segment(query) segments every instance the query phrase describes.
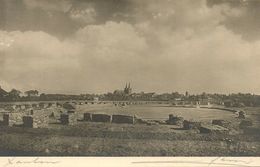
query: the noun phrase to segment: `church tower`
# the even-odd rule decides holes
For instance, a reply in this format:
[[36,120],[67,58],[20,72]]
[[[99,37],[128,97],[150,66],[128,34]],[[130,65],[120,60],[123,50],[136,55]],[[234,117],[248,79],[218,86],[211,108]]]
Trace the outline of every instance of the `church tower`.
[[132,93],[132,89],[130,85],[130,81],[129,83],[128,88],[128,94],[131,94]]
[[124,89],[124,93],[127,95],[130,95],[132,93],[132,89],[129,82],[128,85],[126,82],[126,85]]

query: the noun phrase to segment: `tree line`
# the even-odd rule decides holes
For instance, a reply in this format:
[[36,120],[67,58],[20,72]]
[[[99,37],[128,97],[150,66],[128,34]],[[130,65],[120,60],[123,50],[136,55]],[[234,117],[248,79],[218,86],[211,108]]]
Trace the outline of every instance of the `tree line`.
[[48,94],[42,93],[40,94],[38,90],[28,90],[23,93],[17,89],[13,89],[9,92],[8,92],[0,88],[0,101],[40,101],[75,100],[92,100],[97,97],[99,100],[118,101],[122,100],[143,101],[187,101],[185,102],[193,101],[208,100],[212,103],[216,103],[218,104],[223,103],[227,104],[231,106],[239,106],[237,107],[246,106],[260,106],[260,96],[248,93],[219,94],[216,93],[212,94],[204,92],[200,94],[188,94],[188,91],[184,94],[178,92],[166,93],[157,94],[153,92],[146,93],[144,92],[128,94],[125,94],[121,92],[116,91],[112,93],[110,92],[103,94],[83,94],[77,95],[55,94]]

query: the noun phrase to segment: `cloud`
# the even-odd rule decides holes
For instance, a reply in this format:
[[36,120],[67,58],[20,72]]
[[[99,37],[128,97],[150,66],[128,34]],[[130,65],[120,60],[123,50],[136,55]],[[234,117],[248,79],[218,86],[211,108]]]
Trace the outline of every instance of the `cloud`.
[[71,8],[72,4],[71,0],[36,0],[38,1],[32,0],[23,0],[23,1],[27,8],[32,9],[38,8],[49,11],[54,11],[67,12]]
[[164,63],[165,70],[170,76],[170,73],[176,78],[174,87],[182,88],[185,87],[191,90],[199,90],[199,92],[205,91],[210,92],[236,92],[240,91],[247,92],[253,92],[258,90],[260,88],[254,83],[259,82],[257,78],[252,76],[259,75],[259,68],[256,62],[256,58],[260,49],[259,43],[250,43],[244,40],[239,36],[228,30],[223,26],[218,26],[211,33],[197,36],[196,34],[185,40],[178,36],[174,36],[179,40],[183,40],[177,44],[172,45],[165,49],[163,53],[164,57],[162,63]]
[[88,23],[63,40],[58,39],[53,35],[39,31],[0,31],[0,44],[1,68],[0,76],[6,85],[15,83],[20,89],[39,89],[46,92],[56,92],[75,93],[112,91],[123,86],[125,82],[130,81],[136,90],[167,92],[171,91],[212,92],[259,92],[260,86],[256,85],[259,81],[260,42],[259,40],[253,41],[246,41],[242,35],[234,33],[223,23],[230,17],[240,17],[244,11],[225,3],[210,6],[203,0],[194,2],[186,0],[180,1],[137,1],[132,1],[132,11],[126,14],[131,17],[131,21],[124,21],[112,20],[93,25],[100,16],[95,6],[88,6],[88,8],[73,8],[72,12],[76,19],[85,18]]
[[74,56],[78,51],[78,47],[72,42],[68,41],[61,42],[56,38],[50,35],[43,32],[30,32],[32,31],[22,32],[18,31],[8,32],[0,31],[1,36],[5,39],[10,39],[14,42],[7,47],[7,46],[1,48],[1,59],[4,60],[3,64],[1,67],[1,78],[6,82],[12,85],[16,83],[17,87],[25,89],[39,88],[40,89],[48,87],[53,91],[52,87],[57,89],[58,85],[53,87],[52,84],[62,84],[63,78],[66,74],[68,78],[73,77],[73,73],[77,70],[78,60]]
[[242,37],[246,40],[252,41],[256,41],[259,40],[260,34],[258,30],[260,25],[257,15],[258,17],[260,13],[260,1],[254,0],[239,0],[241,1],[235,0],[227,0],[229,1],[223,0],[208,0],[209,7],[210,6],[216,6],[222,4],[226,4],[230,6],[234,9],[234,13],[233,14],[237,15],[238,13],[239,17],[234,17],[234,15],[226,15],[228,16],[226,20],[221,24],[223,24],[229,29],[238,34],[242,35]]
[[[125,66],[125,64],[131,63],[138,64],[138,58],[145,47],[145,40],[137,35],[134,29],[130,24],[124,23],[118,23],[110,22],[99,26],[88,26],[78,31],[73,38],[62,41],[44,32],[30,32],[32,31],[22,32],[17,31],[11,32],[0,31],[0,33],[3,39],[11,39],[14,41],[9,47],[5,46],[0,49],[4,53],[0,58],[5,60],[1,68],[1,78],[6,82],[11,84],[15,82],[20,87],[24,90],[32,88],[50,92],[73,92],[81,90],[86,91],[96,87],[97,83],[101,81],[103,85],[107,79],[111,78],[118,79],[124,75],[128,75],[135,66]],[[135,44],[129,44],[134,40]],[[110,88],[108,84],[106,88]]]
[[[232,8],[227,4],[216,5],[212,7],[208,7],[205,1],[201,1],[193,5],[190,1],[167,1],[164,5],[148,4],[146,10],[141,11],[141,15],[145,16],[142,12],[148,12],[150,17],[147,22],[143,17],[136,26],[139,31],[145,36],[152,52],[158,54],[153,57],[154,61],[154,67],[144,80],[149,81],[149,78],[154,78],[149,82],[154,82],[159,90],[164,90],[168,91],[174,89],[185,91],[185,88],[194,91],[200,92],[204,91],[213,92],[236,92],[241,91],[248,92],[254,92],[260,88],[255,83],[259,80],[255,76],[258,74],[259,68],[256,62],[259,62],[258,55],[260,45],[259,42],[249,42],[244,40],[241,35],[234,33],[222,24],[229,16],[236,17],[240,16],[244,12]],[[136,18],[141,18],[138,14]]]
[[83,74],[80,79],[85,80],[85,83],[90,90],[106,91],[115,89],[121,86],[121,84],[132,79],[136,73],[137,74],[143,68],[148,57],[146,54],[147,48],[145,38],[139,36],[134,27],[130,24],[123,22],[118,23],[114,22],[108,22],[101,25],[90,25],[83,28],[77,31],[74,38],[77,41],[82,44],[82,53],[79,58],[81,65],[81,74]]
[[89,7],[82,10],[83,9],[73,9],[71,10],[69,16],[70,14],[70,18],[76,21],[81,23],[86,24],[94,23],[96,20],[96,14],[97,16],[95,9],[93,7]]

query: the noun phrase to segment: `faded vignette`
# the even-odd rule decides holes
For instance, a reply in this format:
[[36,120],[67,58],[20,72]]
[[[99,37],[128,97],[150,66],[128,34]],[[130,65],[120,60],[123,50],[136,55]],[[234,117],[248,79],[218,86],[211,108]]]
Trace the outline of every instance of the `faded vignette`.
[[[97,122],[105,123],[103,127],[96,123],[92,118],[96,111],[87,110],[88,118],[73,119],[71,126],[80,123],[94,129],[99,126],[101,130],[108,129],[109,133],[119,132],[118,136],[102,138],[103,133],[91,134],[89,141],[99,138],[99,145],[89,152],[85,142],[74,143],[61,149],[54,149],[49,145],[43,145],[40,151],[35,149],[39,156],[24,156],[31,151],[4,148],[16,156],[6,156],[0,149],[0,167],[20,167],[37,166],[59,167],[63,166],[120,167],[227,167],[260,167],[259,142],[254,134],[260,127],[255,127],[257,110],[260,106],[259,68],[260,38],[259,31],[260,1],[251,0],[200,0],[196,1],[190,0],[68,0],[0,0],[0,101],[4,109],[0,117],[23,110],[28,120],[50,104],[58,108],[47,117],[52,117],[54,122],[52,126],[69,127],[70,120],[61,120],[56,118],[56,114],[68,116],[78,112],[76,106],[108,104],[117,109],[108,115],[110,120],[102,122],[102,117]],[[176,139],[171,133],[181,134],[184,130],[191,131],[186,137],[190,137],[194,134],[223,133],[224,137],[220,139],[214,136],[209,140],[213,143],[216,138],[219,148],[223,156],[197,157],[197,155],[211,155],[211,150],[203,142],[201,147],[194,147],[191,155],[189,151],[190,143],[185,145],[182,151],[181,139]],[[125,128],[132,133],[136,131],[120,123],[135,124],[134,119],[144,132],[152,132],[140,140],[153,140],[151,145],[161,146],[160,139],[164,146],[154,151],[145,149],[145,141],[140,142],[132,148],[125,147],[123,137],[121,145],[115,141]],[[21,128],[26,128],[25,133],[36,133],[35,129],[51,127],[44,121],[34,124],[22,119],[23,124],[16,125],[17,122],[12,120],[12,125],[6,124],[0,134],[9,133],[8,127],[15,125],[21,135]],[[149,111],[155,104],[159,109],[172,108],[165,116],[157,115],[151,118],[149,114],[139,117],[137,113],[131,112],[139,105],[146,105]],[[231,131],[225,124],[229,116],[231,121],[237,121],[232,133],[242,135],[252,135],[250,141],[229,138],[225,136]],[[203,112],[185,115],[177,111],[188,109],[196,110],[213,110],[218,113],[207,119],[209,125],[203,126]],[[100,151],[106,140],[111,140],[111,148],[105,154]],[[169,138],[174,139],[169,141],[160,136],[154,137],[155,132],[166,132]],[[167,145],[179,141],[178,149],[168,150]],[[168,130],[162,129],[154,132],[152,127],[168,125]],[[135,157],[136,151],[142,144],[139,157]],[[63,156],[56,156],[53,152],[58,151]],[[0,141],[8,143],[8,137]],[[117,118],[114,123],[112,118],[115,114]],[[17,141],[12,138],[12,142],[20,142],[17,136]],[[122,107],[124,111],[114,112]],[[85,136],[79,133],[78,139]],[[22,139],[31,140],[24,135]],[[125,110],[133,115],[124,114]],[[137,141],[139,136],[134,138],[129,138]],[[208,141],[206,136],[202,141]],[[119,151],[114,151],[114,145]],[[120,118],[127,118],[124,122]],[[85,147],[85,152],[80,150]],[[123,134],[127,138],[129,134]],[[28,110],[24,109],[29,105]],[[184,125],[185,120],[188,125]]]

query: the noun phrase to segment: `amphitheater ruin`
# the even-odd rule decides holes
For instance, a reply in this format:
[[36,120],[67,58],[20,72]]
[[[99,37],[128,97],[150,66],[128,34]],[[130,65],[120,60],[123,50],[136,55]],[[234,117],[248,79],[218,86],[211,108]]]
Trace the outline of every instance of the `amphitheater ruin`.
[[[39,102],[15,104],[1,104],[0,108],[2,108],[2,117],[1,126],[13,126],[27,128],[48,128],[51,121],[49,120],[56,120],[58,124],[63,125],[76,125],[79,121],[84,122],[98,122],[118,124],[134,124],[159,125],[163,124],[170,125],[174,125],[179,127],[184,130],[192,130],[196,129],[201,133],[227,133],[229,129],[230,122],[223,120],[217,120],[219,119],[212,120],[211,124],[205,125],[198,121],[190,120],[180,116],[172,114],[169,114],[169,118],[166,120],[145,120],[135,115],[123,114],[116,114],[88,112],[88,111],[79,113],[77,109],[79,105],[91,105],[93,106],[102,104],[104,105],[109,103],[116,107],[123,107],[129,105],[139,105],[153,103],[151,104],[156,104],[156,102],[129,102],[125,101],[113,102],[105,102],[81,101],[79,102],[75,101],[71,102]],[[252,121],[246,119],[245,111],[240,111],[233,109],[228,109],[220,108],[220,110],[224,110],[231,111],[238,114],[237,118],[241,119],[240,128],[252,126]]]

